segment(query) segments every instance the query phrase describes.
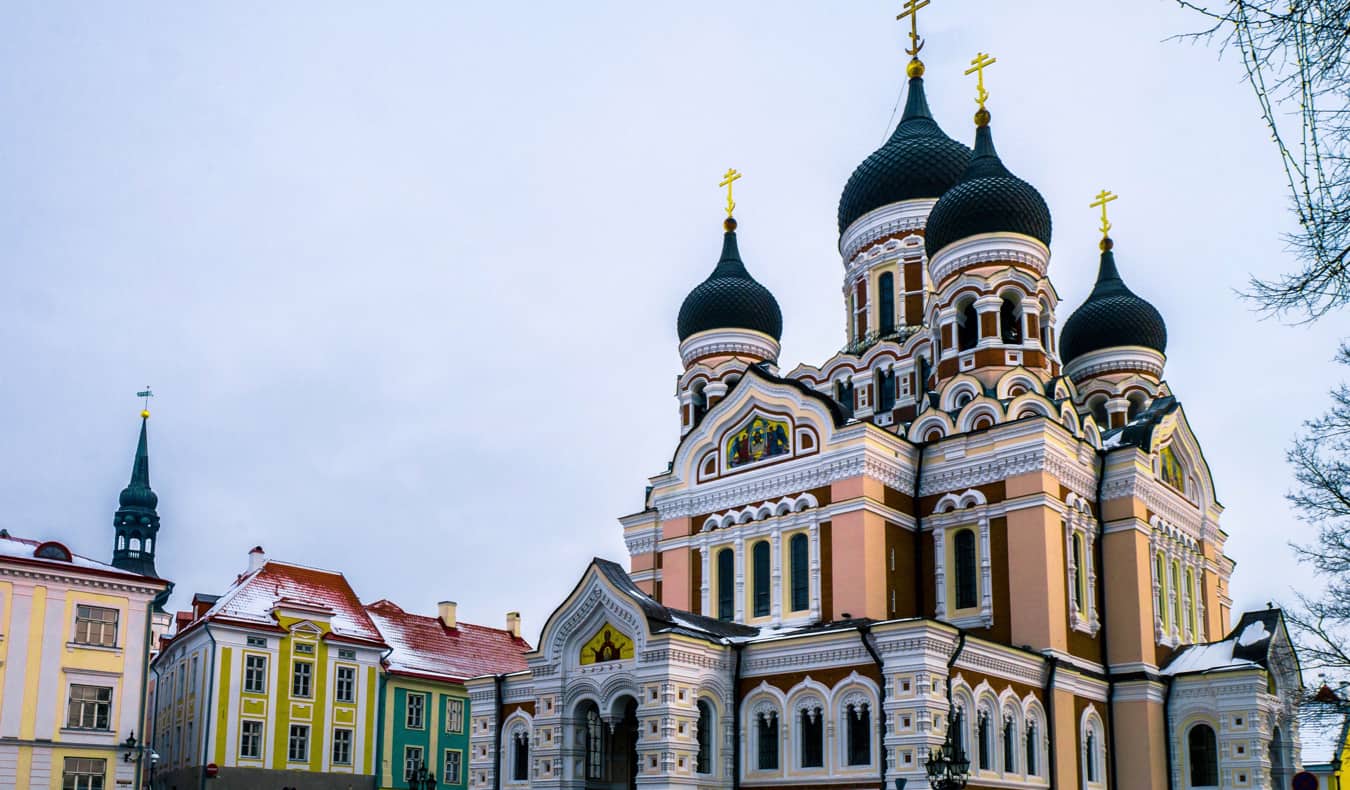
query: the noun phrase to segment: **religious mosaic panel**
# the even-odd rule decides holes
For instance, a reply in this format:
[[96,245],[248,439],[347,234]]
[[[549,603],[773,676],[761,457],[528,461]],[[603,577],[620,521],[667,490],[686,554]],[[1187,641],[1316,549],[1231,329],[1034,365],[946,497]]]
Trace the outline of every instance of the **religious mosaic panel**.
[[787,423],[756,415],[752,420],[739,430],[730,434],[726,440],[725,447],[727,468],[733,468],[777,456],[790,454],[789,428]]
[[606,622],[582,648],[579,662],[583,665],[634,658],[634,646],[632,640],[625,634]]

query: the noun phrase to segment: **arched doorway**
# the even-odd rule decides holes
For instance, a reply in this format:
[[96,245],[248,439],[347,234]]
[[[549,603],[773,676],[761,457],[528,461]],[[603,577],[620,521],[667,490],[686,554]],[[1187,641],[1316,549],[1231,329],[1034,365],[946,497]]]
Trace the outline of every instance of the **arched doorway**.
[[630,696],[625,696],[615,702],[610,715],[605,716],[594,701],[585,701],[578,706],[576,714],[576,730],[582,753],[581,766],[578,778],[583,780],[586,790],[635,790],[638,770],[637,742],[638,736],[637,700]]
[[1278,788],[1287,787],[1290,781],[1284,766],[1284,753],[1281,730],[1279,726],[1274,726],[1273,735],[1268,747],[1269,751],[1268,755],[1271,768],[1272,786]]

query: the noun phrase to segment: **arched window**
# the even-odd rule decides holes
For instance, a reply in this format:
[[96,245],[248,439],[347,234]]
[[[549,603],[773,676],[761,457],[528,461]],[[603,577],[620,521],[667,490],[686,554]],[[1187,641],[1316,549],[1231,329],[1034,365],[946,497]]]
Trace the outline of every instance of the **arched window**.
[[1179,563],[1173,562],[1171,570],[1171,592],[1173,611],[1173,626],[1178,632],[1181,630],[1182,616],[1182,594],[1180,582],[1180,568]]
[[958,705],[954,709],[949,724],[949,729],[952,741],[955,751],[959,754],[968,755],[965,727],[965,712],[963,707]]
[[869,765],[871,761],[870,747],[871,743],[870,707],[866,702],[855,705],[848,705],[845,711],[847,738],[847,764],[851,766]]
[[1016,735],[1014,721],[1011,716],[1005,716],[1002,735],[1003,743],[1003,773],[1013,773],[1016,769]]
[[1190,786],[1195,787],[1210,787],[1219,785],[1217,737],[1214,730],[1206,724],[1201,723],[1191,727],[1188,736],[1188,747],[1190,771]]
[[1268,751],[1268,757],[1271,767],[1271,774],[1274,787],[1287,787],[1290,781],[1286,774],[1283,748],[1280,728],[1276,725],[1273,729],[1272,739],[1269,744]]
[[146,538],[144,544],[144,551],[148,553],[153,552],[153,538]]
[[124,550],[126,547],[126,540],[124,535],[118,533],[117,540],[117,550]]
[[529,734],[524,729],[515,731],[513,739],[512,780],[518,782],[529,781]]
[[701,774],[708,774],[712,772],[713,715],[711,705],[705,700],[700,699],[697,704],[699,715],[696,732],[697,742],[696,771]]
[[136,552],[140,551],[141,547],[141,539],[138,537],[132,537],[129,543],[129,547],[130,551]]
[[890,272],[886,272],[880,275],[878,282],[878,291],[879,327],[880,333],[884,336],[894,332],[895,327],[894,286],[894,275]]
[[1039,326],[1040,342],[1043,350],[1048,352],[1052,350],[1050,334],[1053,323],[1053,317],[1050,312],[1049,305],[1045,300],[1040,301]]
[[877,412],[887,412],[894,409],[896,397],[895,376],[892,367],[883,370],[879,370],[875,376],[877,395]]
[[1074,585],[1073,593],[1075,604],[1080,613],[1085,610],[1086,568],[1082,538],[1080,534],[1075,532],[1072,536],[1072,551],[1075,564]]
[[606,728],[602,721],[597,709],[592,703],[585,714],[585,742],[586,764],[585,773],[588,780],[604,780],[605,759],[604,759]]
[[809,577],[808,538],[805,533],[797,533],[789,539],[790,571],[790,607],[792,611],[801,611],[809,608]]
[[983,770],[992,770],[992,738],[990,718],[988,712],[980,711],[978,718],[977,736],[978,746],[978,769]]
[[964,529],[957,532],[954,537],[955,574],[954,583],[956,595],[956,610],[974,607],[978,604],[976,576],[976,558],[975,535],[972,530]]
[[770,549],[768,541],[759,541],[752,546],[752,578],[753,600],[753,617],[767,617],[770,613]]
[[1086,736],[1085,742],[1084,759],[1084,772],[1087,782],[1098,782],[1098,775],[1096,734],[1094,730],[1089,730]]
[[854,298],[854,311],[855,339],[861,339],[868,333],[866,280],[859,280],[856,286]]
[[1105,395],[1097,395],[1090,399],[1087,404],[1090,412],[1097,423],[1102,429],[1109,427],[1110,423],[1106,408],[1107,399]]
[[801,709],[799,716],[799,723],[801,764],[803,768],[818,768],[824,766],[824,726],[822,710],[819,706],[808,706]]
[[1020,303],[1011,297],[1003,297],[1000,310],[1001,341],[1006,344],[1021,344],[1023,335],[1022,328]]
[[718,607],[717,618],[724,621],[732,621],[735,616],[735,607],[734,603],[735,593],[735,568],[734,551],[730,548],[723,548],[717,552],[716,560]]
[[1195,610],[1195,597],[1194,572],[1188,568],[1185,572],[1184,604],[1185,614],[1185,626],[1188,637],[1195,641],[1199,641],[1195,628],[1196,623]]
[[1039,776],[1039,768],[1037,759],[1038,755],[1037,733],[1036,722],[1033,720],[1028,720],[1026,727],[1026,749],[1025,762],[1027,775],[1032,776]]
[[836,399],[847,411],[851,413],[855,407],[854,396],[854,387],[851,379],[842,379],[836,382]]
[[957,329],[958,339],[958,349],[962,351],[972,349],[977,345],[979,338],[979,319],[973,300],[966,303],[959,313]]
[[1160,551],[1155,557],[1155,574],[1157,586],[1155,605],[1164,632],[1169,631],[1169,624],[1167,600],[1167,581],[1165,560],[1163,555]]
[[759,715],[756,725],[757,731],[757,765],[759,770],[778,770],[778,720],[776,712],[770,711]]

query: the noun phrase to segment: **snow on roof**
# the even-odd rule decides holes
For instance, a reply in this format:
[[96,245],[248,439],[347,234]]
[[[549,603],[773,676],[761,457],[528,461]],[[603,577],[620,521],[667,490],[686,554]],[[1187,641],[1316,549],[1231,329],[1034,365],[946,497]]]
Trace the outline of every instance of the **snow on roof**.
[[[102,573],[149,580],[154,578],[119,569],[109,564],[76,554],[63,545],[55,541],[41,541],[13,536],[6,530],[0,530],[0,557],[20,559],[29,562],[70,567]],[[44,553],[44,556],[34,556],[38,547],[49,544],[57,546],[70,556],[70,560],[57,559],[54,552]]]
[[272,611],[279,606],[313,612],[313,620],[329,622],[332,637],[383,644],[380,633],[367,615],[357,596],[341,573],[268,560],[260,569],[242,576],[215,603],[202,618],[208,620],[223,619],[273,626],[277,623]]
[[1165,675],[1175,675],[1188,673],[1247,668],[1260,668],[1259,663],[1234,657],[1233,652],[1236,640],[1230,638],[1217,642],[1187,647],[1175,655],[1172,660],[1161,672]]
[[1250,646],[1266,639],[1270,638],[1271,634],[1262,621],[1257,620],[1248,624],[1241,634],[1238,639],[1238,645],[1244,647]]
[[439,618],[408,613],[390,601],[381,600],[367,606],[366,611],[392,650],[384,661],[389,671],[461,680],[491,674],[507,674],[528,669],[524,655],[533,649],[526,641],[505,630],[458,621],[455,628],[446,627]]
[[1330,763],[1337,758],[1346,740],[1347,726],[1350,721],[1350,705],[1324,685],[1319,693],[1300,702],[1297,712],[1299,738],[1301,746],[1301,759],[1305,766]]

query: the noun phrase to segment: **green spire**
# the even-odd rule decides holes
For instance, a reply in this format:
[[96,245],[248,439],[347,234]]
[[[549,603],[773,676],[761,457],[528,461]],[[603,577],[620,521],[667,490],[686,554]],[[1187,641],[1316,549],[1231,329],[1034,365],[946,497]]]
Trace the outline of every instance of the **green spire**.
[[150,487],[147,431],[149,412],[144,410],[130,480],[119,496],[119,507],[114,516],[115,540],[112,565],[121,569],[140,574],[155,577],[154,555],[160,521],[157,511],[158,497]]

